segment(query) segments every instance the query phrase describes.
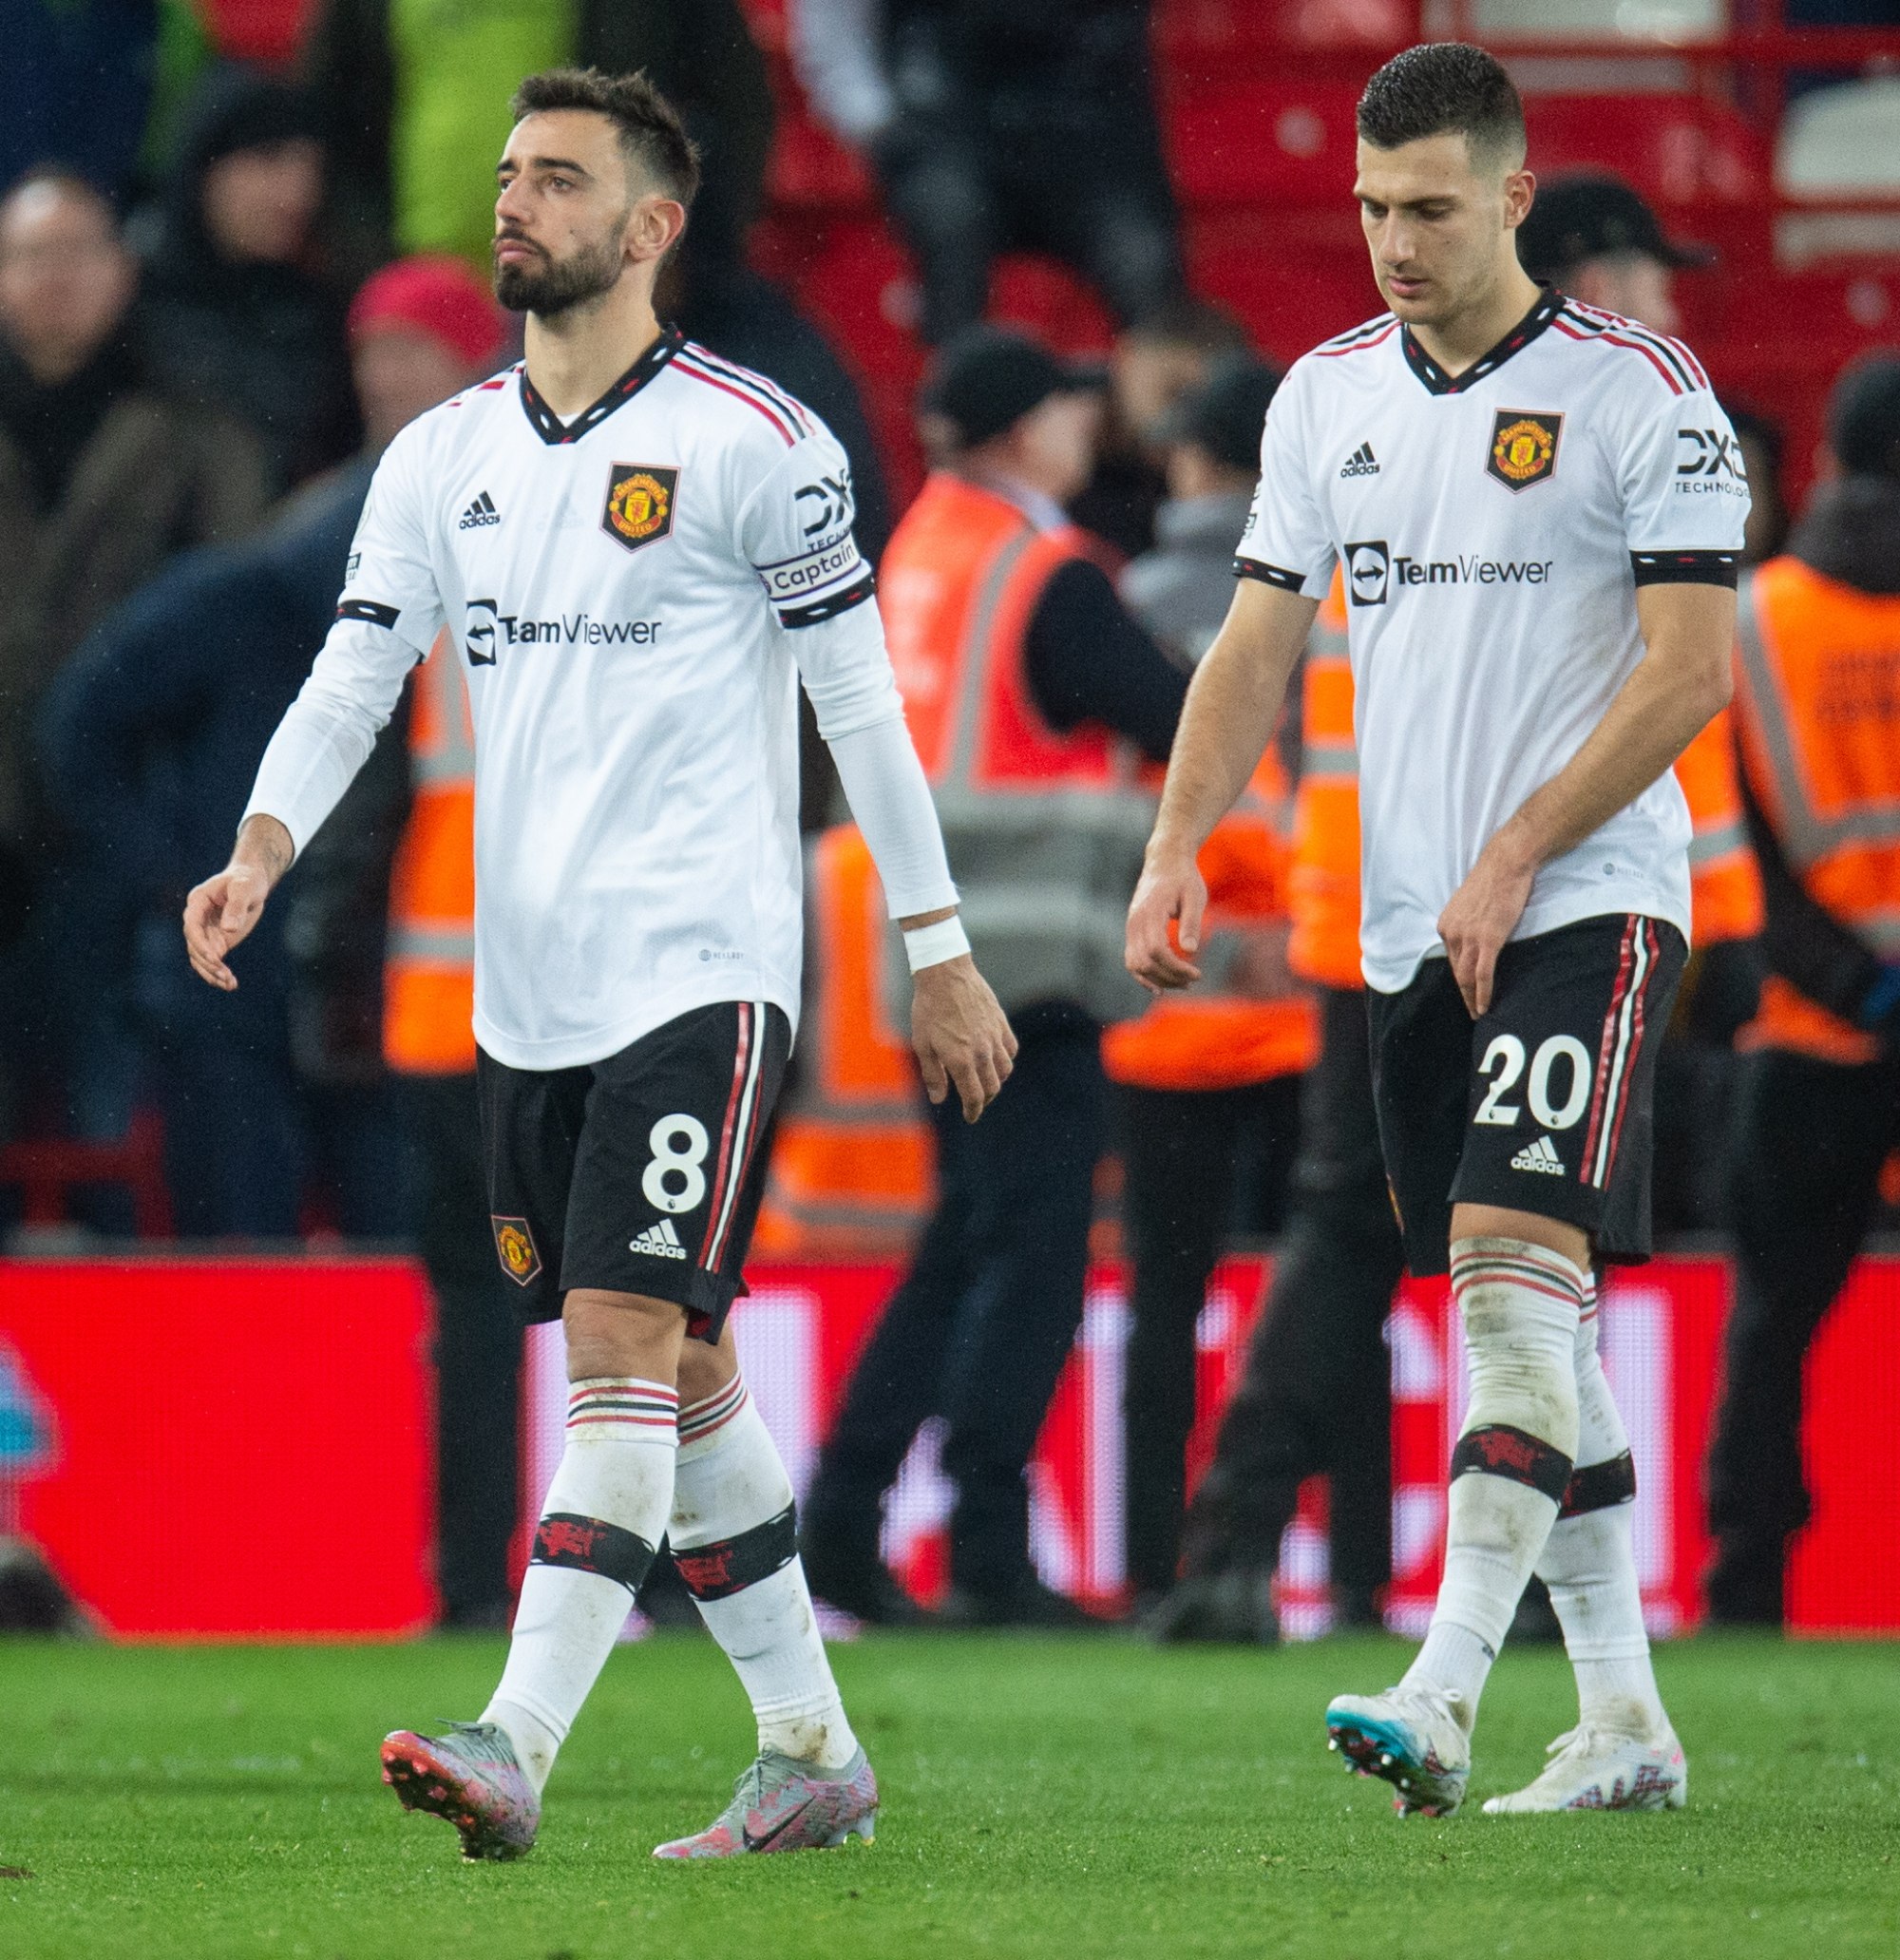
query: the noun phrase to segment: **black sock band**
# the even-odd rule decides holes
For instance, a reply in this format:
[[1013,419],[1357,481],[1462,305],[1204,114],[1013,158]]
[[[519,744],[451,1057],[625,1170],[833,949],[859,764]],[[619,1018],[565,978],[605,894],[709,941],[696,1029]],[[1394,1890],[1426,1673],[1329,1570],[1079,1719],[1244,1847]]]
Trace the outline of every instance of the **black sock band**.
[[1534,1488],[1555,1502],[1561,1503],[1571,1475],[1572,1460],[1546,1442],[1510,1424],[1492,1424],[1471,1430],[1459,1437],[1451,1458],[1451,1478],[1472,1472],[1498,1476]]
[[1560,1518],[1570,1517],[1633,1501],[1638,1491],[1632,1454],[1627,1451],[1613,1458],[1572,1471],[1560,1504]]
[[538,1521],[529,1563],[592,1572],[625,1586],[631,1592],[638,1588],[654,1559],[656,1550],[638,1534],[603,1520],[572,1513],[546,1513]]
[[779,1571],[797,1555],[795,1508],[788,1505],[781,1513],[732,1537],[687,1550],[673,1548],[673,1559],[688,1590],[700,1601],[724,1599]]

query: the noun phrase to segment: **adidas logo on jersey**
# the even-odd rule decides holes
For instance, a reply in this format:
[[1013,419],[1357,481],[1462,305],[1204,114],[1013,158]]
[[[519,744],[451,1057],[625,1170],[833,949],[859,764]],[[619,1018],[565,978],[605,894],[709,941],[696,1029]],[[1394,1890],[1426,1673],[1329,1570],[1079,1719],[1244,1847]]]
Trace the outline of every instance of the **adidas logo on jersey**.
[[1347,460],[1339,472],[1340,479],[1374,476],[1379,473],[1380,466],[1374,454],[1371,445],[1367,442],[1362,444]]
[[458,528],[464,530],[499,524],[501,516],[489,494],[484,489],[459,519]]
[[1545,1174],[1565,1175],[1565,1167],[1548,1135],[1542,1135],[1510,1158],[1510,1169]]
[[635,1252],[661,1258],[684,1261],[688,1255],[670,1220],[664,1218],[631,1240],[629,1249]]

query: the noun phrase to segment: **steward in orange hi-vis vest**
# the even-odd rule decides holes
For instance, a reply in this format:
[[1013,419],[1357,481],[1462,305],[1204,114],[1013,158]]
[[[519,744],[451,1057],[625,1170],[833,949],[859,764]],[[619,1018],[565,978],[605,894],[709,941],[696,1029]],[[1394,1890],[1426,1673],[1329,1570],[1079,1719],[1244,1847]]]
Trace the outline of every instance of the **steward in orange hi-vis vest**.
[[1162,996],[1137,1019],[1110,1026],[1103,1037],[1103,1059],[1112,1082],[1155,1090],[1194,1091],[1234,1088],[1306,1071],[1318,1051],[1318,1016],[1310,998],[1282,991],[1264,997],[1248,975],[1262,932],[1283,923],[1286,917],[1289,796],[1284,769],[1271,747],[1232,811],[1216,828],[1200,853],[1199,866],[1208,887],[1208,904],[1196,961],[1205,978],[1197,987]]
[[1742,577],[1738,591],[1735,705],[1747,811],[1767,894],[1766,980],[1758,1016],[1741,1037],[1726,1172],[1737,1285],[1724,1338],[1723,1390],[1708,1461],[1709,1522],[1717,1551],[1706,1584],[1711,1617],[1720,1624],[1780,1625],[1788,1542],[1811,1515],[1801,1442],[1804,1359],[1839,1294],[1890,1182],[1900,1139],[1900,357],[1875,354],[1849,369],[1830,404],[1830,446],[1847,475],[1822,485],[1781,555]]
[[389,1068],[400,1074],[473,1074],[477,1048],[472,1027],[474,971],[474,742],[466,693],[457,654],[445,629],[415,674],[408,738],[412,789],[410,812],[393,862],[385,979],[384,1052]]
[[753,1244],[766,1256],[794,1259],[902,1257],[930,1210],[934,1190],[934,1149],[910,1041],[885,1012],[883,968],[888,932],[883,891],[867,847],[854,825],[827,828],[807,847],[807,996],[798,1048],[797,1073],[776,1132],[767,1191]]
[[1763,929],[1765,910],[1760,876],[1747,834],[1735,757],[1735,733],[1730,711],[1723,710],[1701,732],[1677,760],[1675,771],[1688,806],[1693,828],[1690,847],[1693,942],[1700,948],[1725,942],[1756,938]]
[[1287,961],[1296,973],[1325,987],[1363,990],[1359,950],[1359,828],[1357,753],[1342,577],[1337,573],[1309,635],[1302,682],[1302,728],[1289,901],[1292,923]]
[[1153,795],[1139,788],[1133,751],[1096,720],[1056,731],[1036,705],[1026,666],[1026,637],[1038,601],[1058,569],[1096,553],[1084,532],[1068,524],[1041,529],[1004,495],[947,470],[933,473],[893,537],[878,574],[887,642],[912,736],[933,789],[973,954],[1007,1010],[1044,1000],[1073,1000],[1104,1021],[1138,1013],[1144,998],[1121,963],[1124,922],[1153,813]]
[[[1857,590],[1787,555],[1769,561],[1744,579],[1739,600],[1736,709],[1748,786],[1789,871],[1815,906],[1849,929],[1877,961],[1900,961],[1900,598]],[[1750,1047],[1780,1047],[1841,1063],[1872,1061],[1879,1045],[1865,1030],[1805,995],[1778,969],[1764,986],[1761,1012],[1745,1036]]]

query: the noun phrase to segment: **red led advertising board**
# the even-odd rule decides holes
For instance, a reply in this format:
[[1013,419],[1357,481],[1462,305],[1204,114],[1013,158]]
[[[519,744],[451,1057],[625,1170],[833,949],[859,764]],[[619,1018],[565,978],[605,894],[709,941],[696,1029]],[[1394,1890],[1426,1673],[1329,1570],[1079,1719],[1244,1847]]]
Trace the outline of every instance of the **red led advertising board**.
[[[0,1528],[24,1530],[108,1633],[124,1637],[393,1638],[431,1619],[428,1297],[418,1269],[405,1261],[332,1258],[0,1264]],[[1805,1445],[1816,1515],[1795,1547],[1791,1617],[1808,1632],[1900,1632],[1900,1569],[1888,1500],[1900,1476],[1900,1259],[1863,1260],[1811,1355]],[[1724,1261],[1662,1259],[1614,1278],[1605,1306],[1603,1347],[1639,1462],[1636,1546],[1652,1628],[1663,1635],[1696,1624],[1706,1554],[1700,1480],[1731,1279]],[[1046,1423],[1031,1476],[1036,1556],[1052,1584],[1107,1603],[1121,1588],[1119,1397],[1126,1312],[1118,1272],[1092,1274],[1085,1323]],[[733,1320],[750,1383],[801,1487],[840,1399],[848,1370],[897,1277],[887,1266],[757,1266]],[[1390,1328],[1395,1406],[1395,1628],[1421,1629],[1437,1578],[1445,1462],[1464,1400],[1455,1328],[1442,1283],[1403,1288]],[[1189,1467],[1202,1468],[1269,1276],[1264,1260],[1230,1260],[1217,1271],[1198,1333],[1202,1413]],[[942,1525],[951,1499],[928,1431],[908,1460],[887,1511],[886,1551],[906,1581],[926,1597],[942,1582]],[[563,1391],[556,1329],[532,1339],[522,1474],[530,1512],[559,1453]],[[1326,1626],[1322,1514],[1316,1494],[1283,1548],[1282,1609],[1292,1636]]]

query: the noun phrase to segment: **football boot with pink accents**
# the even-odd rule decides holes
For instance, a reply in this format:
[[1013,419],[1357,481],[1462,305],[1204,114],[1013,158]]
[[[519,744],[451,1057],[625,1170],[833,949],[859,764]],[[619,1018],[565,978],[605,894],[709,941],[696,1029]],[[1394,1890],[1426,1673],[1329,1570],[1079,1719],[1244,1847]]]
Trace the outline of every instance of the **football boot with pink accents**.
[[439,1816],[452,1823],[460,1836],[465,1860],[517,1860],[533,1848],[538,1832],[542,1805],[504,1732],[493,1723],[454,1723],[446,1736],[430,1738],[409,1731],[393,1731],[381,1744],[382,1779],[391,1787],[405,1809]]
[[1382,1779],[1394,1786],[1394,1810],[1400,1816],[1452,1817],[1461,1805],[1469,1778],[1470,1745],[1461,1717],[1464,1700],[1456,1690],[1398,1685],[1378,1696],[1337,1696],[1326,1711],[1328,1747],[1342,1756],[1348,1768],[1358,1774]]
[[1687,1771],[1683,1750],[1672,1728],[1658,1737],[1646,1738],[1581,1726],[1557,1738],[1546,1752],[1553,1759],[1536,1779],[1523,1790],[1487,1799],[1482,1808],[1490,1815],[1594,1810],[1637,1811],[1681,1809],[1686,1805]]
[[698,1834],[661,1844],[652,1855],[662,1859],[712,1858],[843,1846],[855,1837],[869,1843],[873,1839],[879,1801],[878,1784],[862,1746],[849,1762],[837,1772],[821,1772],[809,1764],[771,1752],[763,1752],[736,1781],[732,1801],[714,1822]]

